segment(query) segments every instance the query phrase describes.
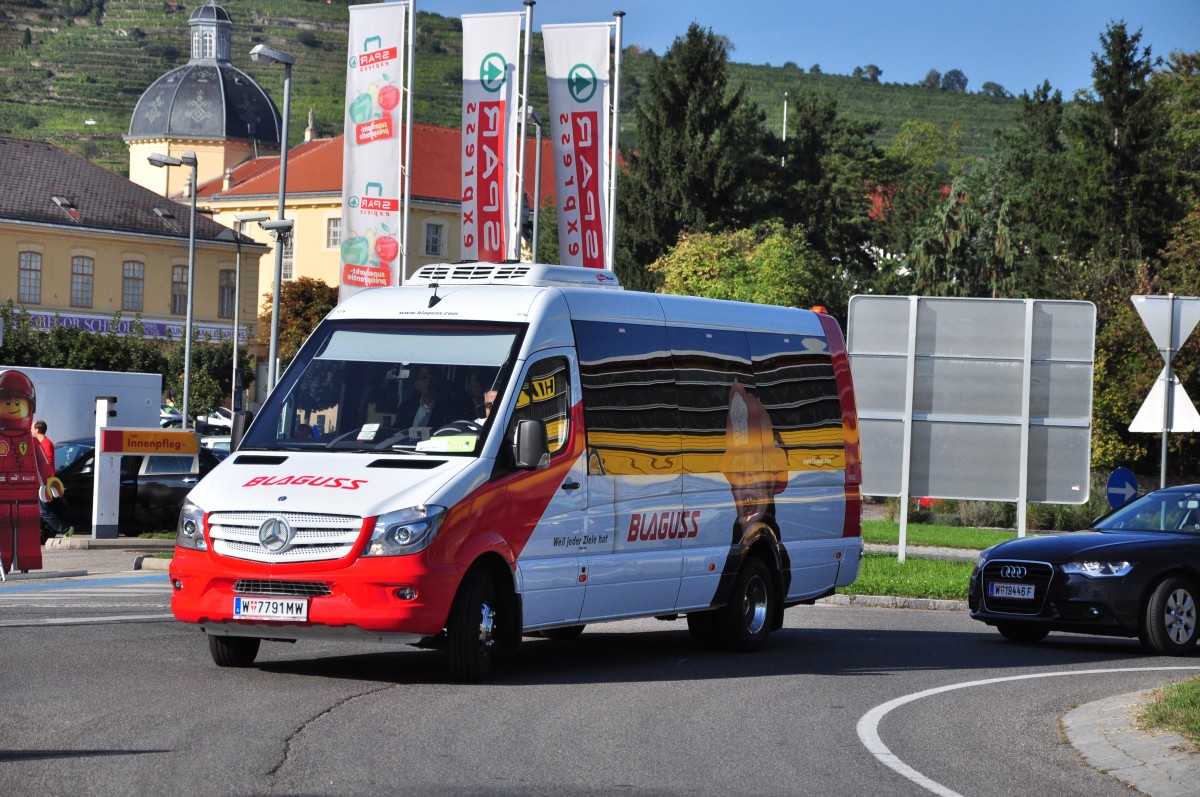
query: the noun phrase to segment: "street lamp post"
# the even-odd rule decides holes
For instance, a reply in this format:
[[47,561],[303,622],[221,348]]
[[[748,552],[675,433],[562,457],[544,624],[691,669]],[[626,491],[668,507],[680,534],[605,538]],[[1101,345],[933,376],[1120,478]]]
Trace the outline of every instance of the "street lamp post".
[[190,208],[187,295],[186,302],[186,312],[183,397],[182,402],[182,428],[189,428],[190,417],[189,413],[193,311],[195,256],[195,241],[197,177],[197,158],[194,151],[186,151],[178,158],[155,153],[148,156],[149,163],[157,167],[179,166],[184,165],[189,166],[191,171],[188,180],[191,201]]
[[240,411],[240,386],[238,362],[239,357],[240,311],[240,275],[242,254],[241,245],[242,234],[241,225],[250,222],[260,222],[268,219],[269,215],[265,213],[247,213],[234,215],[237,224],[236,235],[237,254],[235,271],[233,337],[232,342],[232,366],[231,399],[230,412],[235,413]]
[[[296,60],[294,56],[263,44],[257,44],[250,52],[251,59],[256,62],[282,64],[284,68],[284,102],[282,114],[281,148],[280,157],[280,176],[278,198],[278,220],[283,222],[285,211],[285,200],[288,145],[288,127],[290,108],[290,91],[292,66]],[[277,353],[278,348],[280,287],[282,277],[283,247],[287,239],[283,236],[278,236],[276,241],[272,312],[270,336],[267,390],[272,390],[278,378]]]
[[535,181],[533,199],[533,217],[531,251],[531,259],[534,264],[538,262],[539,219],[540,213],[541,163],[542,149],[541,145],[542,133],[542,121],[533,106],[526,106],[527,115],[536,127],[535,159]]

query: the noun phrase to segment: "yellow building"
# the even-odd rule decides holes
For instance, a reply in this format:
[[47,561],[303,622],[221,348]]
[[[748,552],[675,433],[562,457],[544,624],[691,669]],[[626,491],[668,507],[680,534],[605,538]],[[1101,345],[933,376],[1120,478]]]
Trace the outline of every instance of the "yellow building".
[[[92,163],[48,143],[0,137],[0,301],[12,300],[30,314],[38,326],[47,327],[56,322],[94,331],[108,331],[115,314],[120,313],[123,333],[135,317],[144,323],[146,337],[181,339],[187,314],[189,257],[189,207],[166,199]],[[240,341],[253,337],[256,321],[255,288],[264,247],[197,213],[193,307],[194,328],[202,334],[232,335],[236,306]],[[169,171],[191,172],[187,167],[169,167]]]

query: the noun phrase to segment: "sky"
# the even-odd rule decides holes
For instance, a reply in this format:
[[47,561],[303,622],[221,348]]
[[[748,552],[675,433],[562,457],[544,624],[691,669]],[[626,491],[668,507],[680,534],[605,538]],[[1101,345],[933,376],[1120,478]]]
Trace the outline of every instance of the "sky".
[[[1164,59],[1171,51],[1200,52],[1200,0],[720,0],[609,0],[604,5],[576,0],[537,0],[533,10],[533,28],[539,32],[541,24],[609,21],[614,11],[623,11],[623,45],[638,45],[662,54],[693,21],[733,41],[732,62],[779,65],[792,61],[806,71],[817,63],[826,74],[850,75],[856,66],[875,65],[882,69],[881,82],[919,84],[930,71],[961,70],[968,79],[968,91],[977,92],[985,82],[996,82],[1014,95],[1035,90],[1046,79],[1068,99],[1079,89],[1091,89],[1091,55],[1100,50],[1100,35],[1110,23],[1124,20],[1130,31],[1142,30],[1142,44]],[[525,10],[522,0],[414,0],[417,10],[452,16]]]

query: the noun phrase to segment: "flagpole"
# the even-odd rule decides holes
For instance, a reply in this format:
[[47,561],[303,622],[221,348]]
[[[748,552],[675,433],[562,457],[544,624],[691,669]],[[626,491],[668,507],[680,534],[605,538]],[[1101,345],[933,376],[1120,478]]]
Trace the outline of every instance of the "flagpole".
[[509,246],[510,259],[516,261],[521,260],[521,228],[525,169],[527,130],[527,113],[526,108],[528,104],[532,37],[532,12],[537,0],[524,0],[525,10],[525,29],[524,62],[519,110],[518,159],[513,219],[510,228],[512,234]]
[[625,11],[614,11],[615,41],[614,66],[610,136],[610,158],[608,180],[608,224],[605,257],[606,268],[610,270],[614,268],[615,251],[616,193],[617,188],[620,90],[620,73],[622,42],[622,23]]
[[401,251],[401,266],[397,284],[404,285],[407,277],[410,233],[409,224],[411,197],[411,187],[413,96],[413,77],[415,42],[415,0],[408,0],[407,5],[408,9],[407,44],[406,104],[404,129],[405,133],[405,149],[401,167],[403,186],[402,234]]

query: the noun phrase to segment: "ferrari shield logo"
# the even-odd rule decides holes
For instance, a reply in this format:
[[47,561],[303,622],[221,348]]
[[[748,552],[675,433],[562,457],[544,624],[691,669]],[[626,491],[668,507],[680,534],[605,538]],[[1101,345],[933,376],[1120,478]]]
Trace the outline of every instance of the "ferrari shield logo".
[[28,452],[29,448],[29,444],[25,441],[21,441],[17,446],[20,456],[25,456]]

